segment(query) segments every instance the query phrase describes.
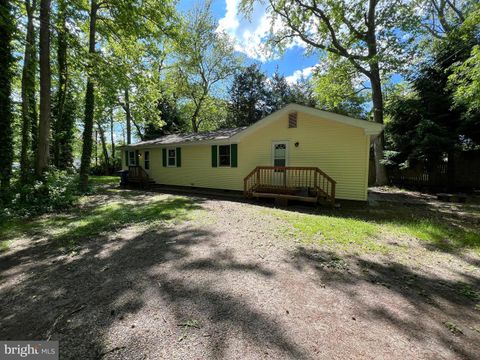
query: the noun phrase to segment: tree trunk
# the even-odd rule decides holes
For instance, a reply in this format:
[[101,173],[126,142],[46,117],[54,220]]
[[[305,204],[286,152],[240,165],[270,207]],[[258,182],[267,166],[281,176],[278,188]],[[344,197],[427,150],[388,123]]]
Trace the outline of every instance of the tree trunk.
[[447,179],[448,191],[450,192],[454,192],[456,191],[455,172],[455,150],[453,147],[447,154],[448,158],[447,169]]
[[[384,107],[378,64],[374,64],[371,66],[372,70],[371,83],[372,91],[373,113],[374,121],[378,123],[383,124],[384,115],[383,112]],[[375,184],[379,186],[388,185],[388,179],[385,165],[383,164],[384,156],[384,136],[382,132],[375,140],[374,144],[375,168],[376,180]]]
[[75,100],[71,98],[71,94],[67,89],[65,96],[65,100],[62,117],[62,124],[59,148],[59,168],[64,170],[72,167],[73,163],[73,148],[75,121],[76,104]]
[[[86,191],[88,187],[88,177],[90,169],[92,150],[93,121],[94,115],[95,98],[94,97],[94,85],[91,72],[90,70],[88,75],[85,99],[85,114],[83,138],[83,144],[80,171],[80,191]],[[94,57],[95,49],[96,24],[98,7],[96,0],[91,0],[89,36],[89,53],[90,57]],[[93,66],[93,59],[90,58],[89,68]]]
[[11,1],[2,1],[0,4],[0,185],[1,195],[6,194],[6,191],[10,184],[13,156],[13,136],[12,127],[13,117],[12,113],[11,92],[12,79],[13,75],[12,68],[13,63],[12,48],[11,44],[13,31],[15,30],[12,12]]
[[62,155],[62,147],[67,146],[65,136],[67,132],[64,113],[68,79],[67,58],[67,45],[66,12],[66,7],[65,0],[58,0],[58,42],[57,49],[58,75],[58,89],[56,98],[55,121],[53,128],[53,137],[54,141],[53,146],[54,165],[63,170],[69,165],[64,163]]
[[100,137],[102,149],[103,157],[104,157],[105,173],[109,175],[111,174],[110,159],[108,152],[107,146],[104,129],[103,128],[100,123],[97,123],[98,130]]
[[197,110],[199,109],[196,109],[192,117],[191,122],[192,125],[192,129],[194,133],[198,133],[199,132],[199,128],[197,124],[198,111]]
[[95,165],[97,168],[98,164],[98,131],[95,131]]
[[127,139],[127,144],[131,144],[131,116],[129,98],[129,91],[128,86],[125,90],[125,102],[124,109],[126,113],[126,121]]
[[137,131],[137,133],[141,141],[144,141],[144,134],[143,134],[141,129],[139,125],[133,120],[133,119],[132,117],[132,122],[134,125]]
[[[383,125],[384,121],[384,110],[383,97],[377,51],[376,26],[376,7],[378,3],[378,0],[369,0],[369,6],[366,19],[367,27],[367,32],[366,37],[368,49],[368,55],[370,59],[370,70],[368,75],[371,85],[373,109],[373,117],[375,122]],[[382,132],[376,139],[374,145],[374,149],[376,181],[375,184],[378,186],[386,185],[388,183],[388,179],[385,165],[383,164],[384,156],[384,136]]]
[[112,160],[114,163],[115,159],[115,151],[114,132],[114,122],[113,113],[113,109],[110,109],[110,130],[111,148],[111,154]]
[[32,164],[31,158],[32,150],[32,136],[31,131],[32,127],[37,121],[35,80],[36,76],[36,51],[35,30],[33,22],[34,18],[34,12],[36,8],[36,1],[30,2],[30,0],[26,0],[25,5],[27,16],[27,22],[26,39],[24,59],[22,72],[21,91],[22,104],[21,109],[22,120],[21,141],[20,170],[21,182],[26,183],[30,167]]
[[201,107],[203,103],[204,97],[205,99],[206,94],[204,93],[196,104],[195,110],[191,118],[191,121],[192,129],[194,133],[198,133],[199,131],[198,117],[200,112]]
[[37,176],[41,176],[48,166],[49,156],[50,112],[50,96],[51,82],[50,59],[50,0],[41,0],[40,5],[40,113],[37,150],[35,168],[35,172]]
[[[38,116],[37,111],[35,108],[36,115],[35,113],[35,117],[31,119],[31,150],[32,154],[36,154],[37,149],[38,145]],[[38,62],[37,58],[35,62]]]

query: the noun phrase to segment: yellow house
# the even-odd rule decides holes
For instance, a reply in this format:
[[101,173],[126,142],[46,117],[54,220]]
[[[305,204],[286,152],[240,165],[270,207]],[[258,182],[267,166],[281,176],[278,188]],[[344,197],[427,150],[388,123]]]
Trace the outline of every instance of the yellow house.
[[296,198],[301,197],[318,201],[321,197],[332,202],[336,199],[367,200],[369,158],[371,141],[382,132],[382,125],[295,104],[290,104],[280,110],[247,127],[192,134],[173,134],[123,147],[123,170],[129,170],[130,180],[146,179],[157,184],[243,191],[246,196],[255,196]]

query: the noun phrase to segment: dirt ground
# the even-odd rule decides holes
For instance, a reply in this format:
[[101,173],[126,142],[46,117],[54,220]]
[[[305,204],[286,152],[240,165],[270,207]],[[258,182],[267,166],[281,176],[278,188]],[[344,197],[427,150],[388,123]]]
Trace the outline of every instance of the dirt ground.
[[[436,252],[412,240],[412,251],[402,255],[335,253],[314,244],[307,244],[291,237],[288,232],[279,232],[282,220],[266,213],[269,207],[233,201],[196,197],[190,198],[198,207],[186,221],[169,221],[157,226],[127,226],[86,238],[72,251],[56,247],[45,233],[13,242],[8,250],[0,254],[0,340],[48,339],[60,340],[61,359],[480,359],[480,306],[471,291],[480,287],[480,258],[473,254]],[[372,194],[372,207],[390,195],[380,190]],[[433,198],[418,199],[407,194],[405,198],[436,203]],[[424,263],[416,256],[427,252],[429,260]],[[100,195],[91,203],[110,201]],[[459,281],[472,287],[458,289]]]

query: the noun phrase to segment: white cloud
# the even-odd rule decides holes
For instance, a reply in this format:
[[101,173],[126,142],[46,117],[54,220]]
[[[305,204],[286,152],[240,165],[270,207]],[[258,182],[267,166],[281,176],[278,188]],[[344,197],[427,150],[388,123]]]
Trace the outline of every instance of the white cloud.
[[230,35],[234,35],[236,31],[239,26],[239,20],[237,15],[238,7],[240,0],[226,0],[226,12],[223,18],[219,20],[219,24],[217,30],[218,31],[223,31]]
[[[266,47],[265,43],[270,31],[280,30],[282,25],[277,21],[272,28],[272,23],[270,15],[268,14],[266,6],[259,2],[255,2],[252,14],[249,19],[244,18],[238,11],[240,0],[226,0],[226,12],[224,17],[219,20],[217,31],[222,31],[229,35],[235,44],[235,50],[245,54],[249,57],[264,62],[273,58],[271,51]],[[290,48],[294,46],[305,46],[300,40],[293,40],[286,48]]]
[[307,78],[312,75],[313,71],[315,70],[316,66],[312,66],[302,69],[294,71],[292,75],[286,77],[286,81],[290,84],[293,84],[297,82],[303,77],[303,78]]
[[270,29],[270,22],[266,13],[260,19],[258,26],[255,29],[251,30],[247,28],[240,35],[236,37],[236,50],[245,53],[248,57],[253,58],[259,60],[263,62],[267,60],[270,56],[270,54],[264,43]]
[[224,17],[219,20],[217,31],[227,33],[234,42],[236,50],[245,54],[249,57],[255,59],[262,61],[266,61],[269,56],[268,52],[263,45],[270,28],[270,22],[264,6],[256,4],[252,14],[251,19],[246,19],[237,11],[241,0],[226,0],[226,12]]

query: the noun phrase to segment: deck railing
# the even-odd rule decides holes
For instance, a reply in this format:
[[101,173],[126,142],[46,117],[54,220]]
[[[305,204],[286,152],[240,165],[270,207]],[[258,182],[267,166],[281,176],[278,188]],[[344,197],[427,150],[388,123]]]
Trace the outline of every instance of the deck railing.
[[329,176],[317,167],[289,167],[267,166],[258,166],[249,173],[244,179],[244,196],[251,197],[256,193],[260,193],[287,194],[308,197],[317,197],[317,201],[323,199],[327,202],[333,205],[335,201],[335,193],[336,181]]
[[128,181],[131,183],[137,183],[141,185],[144,185],[149,183],[150,179],[147,172],[140,166],[136,165],[132,166],[128,166]]

